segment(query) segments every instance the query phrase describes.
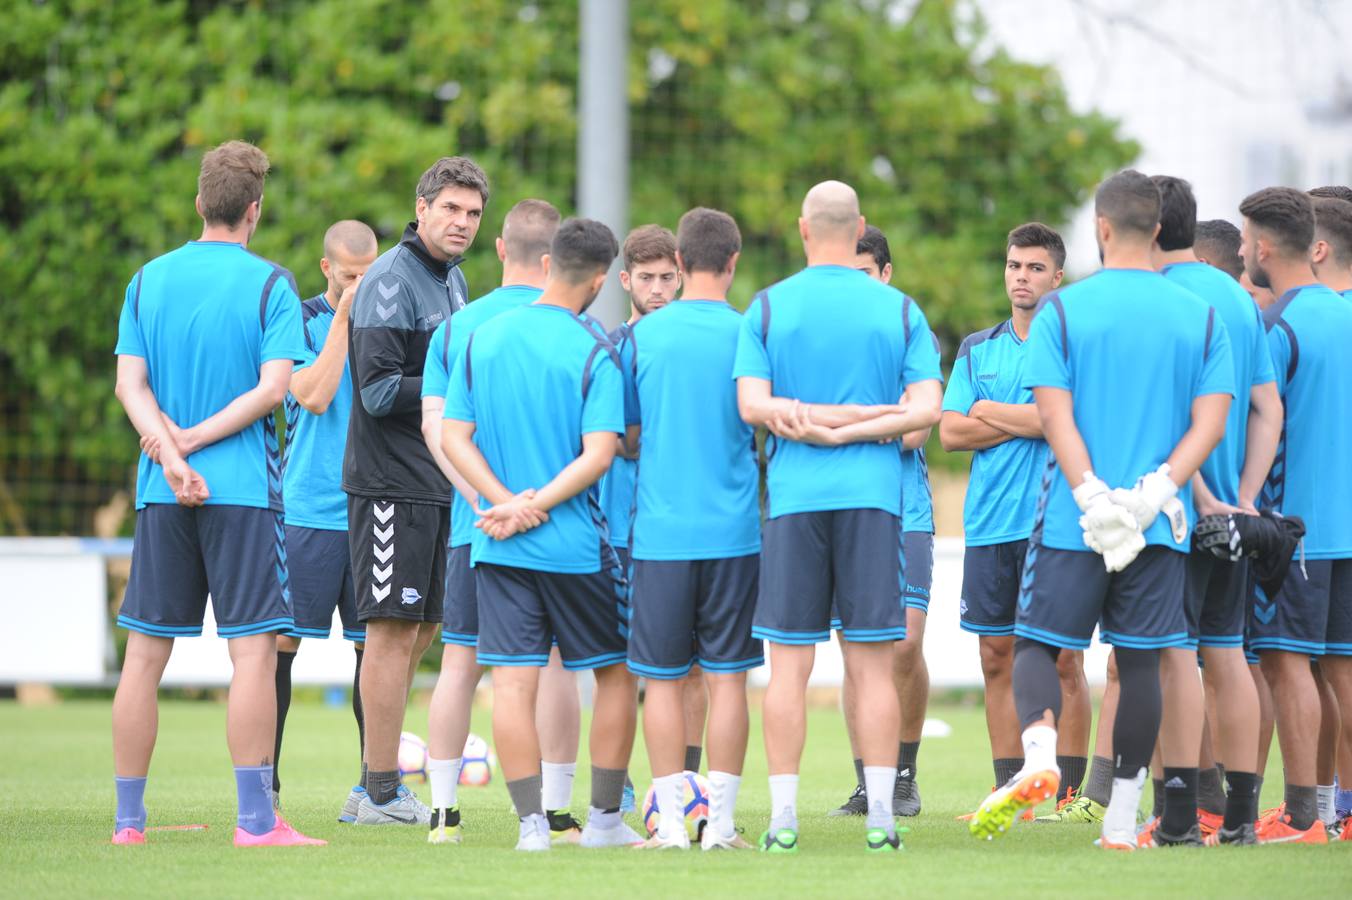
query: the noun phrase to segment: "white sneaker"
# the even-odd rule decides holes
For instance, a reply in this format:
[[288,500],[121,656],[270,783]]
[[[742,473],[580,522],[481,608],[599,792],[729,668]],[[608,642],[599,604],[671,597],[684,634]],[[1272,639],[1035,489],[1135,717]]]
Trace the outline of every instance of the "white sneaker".
[[[608,828],[599,827],[589,820],[583,830],[580,843],[581,847],[596,848],[627,846],[637,846],[644,843],[644,839],[630,827],[621,820],[618,824]],[[688,847],[688,835],[686,839]]]
[[374,804],[369,794],[363,797],[358,808],[355,825],[385,825],[396,824],[429,826],[431,817],[431,809],[420,802],[409,789],[401,785],[395,797],[383,805]]
[[367,795],[366,789],[358,785],[352,788],[339,814],[338,822],[350,824],[355,823],[360,803]]
[[520,820],[519,839],[515,849],[519,851],[530,852],[549,851],[551,847],[551,841],[550,832],[547,820],[543,815],[532,815]]
[[751,850],[755,848],[735,832],[727,837],[719,836],[713,828],[705,826],[700,842],[701,849],[705,851],[722,850]]
[[686,850],[690,849],[691,844],[688,833],[684,828],[678,828],[674,834],[665,837],[660,830],[645,841],[637,845],[635,849]]

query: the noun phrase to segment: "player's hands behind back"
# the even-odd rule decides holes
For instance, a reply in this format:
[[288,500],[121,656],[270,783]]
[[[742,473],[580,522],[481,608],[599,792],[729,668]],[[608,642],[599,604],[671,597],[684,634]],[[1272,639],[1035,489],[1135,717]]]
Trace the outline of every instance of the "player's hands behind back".
[[1145,541],[1137,520],[1131,512],[1114,502],[1106,484],[1091,472],[1086,472],[1083,483],[1072,491],[1073,496],[1082,513],[1079,520],[1085,544],[1102,557],[1107,571],[1116,572],[1125,569],[1145,547]]
[[503,540],[532,529],[548,521],[549,516],[547,512],[537,509],[530,505],[536,494],[535,489],[528,489],[504,502],[493,506],[486,510],[476,510],[479,518],[475,525],[494,540]]

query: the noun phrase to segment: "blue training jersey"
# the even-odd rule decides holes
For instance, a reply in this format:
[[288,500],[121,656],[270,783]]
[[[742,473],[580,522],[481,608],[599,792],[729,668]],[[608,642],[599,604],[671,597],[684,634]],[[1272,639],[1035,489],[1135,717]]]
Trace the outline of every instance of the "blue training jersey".
[[[283,468],[283,482],[286,501],[285,524],[324,530],[347,531],[347,494],[341,488],[343,460],[353,396],[345,346],[343,371],[333,398],[323,415],[316,415],[304,409],[289,392],[285,400],[287,430]],[[321,294],[302,303],[301,309],[307,358],[296,370],[312,366],[326,342],[335,314],[325,295]]]
[[[238,243],[192,241],[147,263],[127,285],[115,354],[143,357],[146,361],[150,386],[162,411],[184,428],[201,423],[258,384],[261,364],[273,360],[303,361],[307,358],[301,322],[300,301],[290,272],[250,252]],[[207,504],[283,509],[280,452],[273,415],[269,414],[222,440],[192,454],[188,463],[205,478],[210,494]],[[138,468],[136,509],[155,503],[176,503],[175,495],[164,479],[162,467],[142,453]]]
[[[558,306],[534,303],[493,318],[471,332],[464,353],[456,358],[447,393],[444,417],[476,423],[475,442],[496,476],[513,494],[532,488],[541,489],[581,454],[583,434],[599,432],[624,433],[623,391],[618,358],[599,323]],[[487,563],[550,572],[586,574],[600,572],[607,535],[595,490],[586,490],[549,511],[549,520],[535,529],[498,542],[477,529],[472,540],[471,564]]]
[[[1015,437],[994,446],[973,452],[964,506],[964,529],[966,546],[984,546],[1026,539],[1033,529],[1040,486],[1048,451],[1045,440]],[[977,399],[1009,404],[1033,404],[1033,393],[1024,383],[1023,378],[1029,343],[1019,339],[1009,319],[995,326],[969,335],[961,344],[944,394],[943,409],[967,416]]]
[[[907,295],[850,267],[814,265],[758,293],[744,315],[732,376],[771,380],[774,395],[817,404],[896,404],[907,384],[940,377],[938,345],[919,307]],[[769,457],[767,516],[772,518],[792,513],[875,507],[900,517],[902,510],[902,463],[898,445],[863,442],[833,448],[772,438],[766,444]]]
[[645,317],[636,324],[621,363],[632,370],[636,408],[627,412],[642,426],[632,553],[636,560],[696,560],[736,557],[760,552],[759,475],[753,429],[742,421],[738,409],[736,384],[731,377],[743,317],[725,302],[683,298]]
[[[618,548],[628,548],[631,528],[631,518],[636,497],[637,460],[627,458],[617,453],[608,471],[598,483],[599,500],[606,520],[611,545]],[[630,366],[625,362],[632,334],[632,326],[626,322],[617,327],[609,336],[620,357],[626,404],[626,424],[632,424],[630,412],[633,374]]]
[[903,494],[902,530],[908,532],[919,532],[934,533],[932,497],[928,474],[928,467],[924,447],[913,450],[902,450],[901,455]]
[[[498,288],[468,304],[436,327],[430,342],[424,367],[421,396],[446,398],[450,374],[455,362],[463,353],[470,335],[479,325],[500,314],[534,302],[542,292],[539,288],[521,285],[511,285]],[[477,531],[475,527],[476,515],[458,491],[454,491],[450,510],[451,526],[450,547],[469,545]]]
[[[1135,269],[1104,269],[1075,285],[1046,295],[1030,330],[1022,383],[1028,388],[1053,387],[1072,393],[1075,422],[1089,452],[1094,473],[1111,488],[1132,487],[1141,476],[1163,465],[1190,426],[1192,401],[1205,394],[1234,394],[1234,369],[1224,324],[1204,301],[1155,272]],[[1042,488],[1046,504],[1042,520],[1035,525],[1033,539],[1047,547],[1088,552],[1079,523],[1080,512],[1053,455],[1049,454]],[[1188,542],[1176,543],[1165,517],[1160,515],[1145,532],[1146,543],[1188,552]],[[1185,509],[1191,509],[1191,486],[1186,484],[1178,492]]]
[[1166,266],[1161,273],[1172,282],[1188,289],[1210,305],[1224,324],[1230,342],[1234,371],[1235,397],[1230,407],[1225,433],[1221,441],[1203,464],[1200,471],[1206,484],[1219,501],[1232,505],[1238,504],[1239,480],[1245,458],[1251,387],[1275,381],[1275,377],[1261,312],[1247,292],[1228,274],[1203,262],[1188,262]]
[[1286,409],[1281,444],[1263,492],[1264,503],[1287,515],[1301,516],[1306,526],[1303,549],[1307,559],[1352,559],[1352,515],[1344,498],[1352,497],[1352,359],[1352,307],[1346,298],[1322,285],[1313,284],[1289,290],[1263,312],[1278,387]]

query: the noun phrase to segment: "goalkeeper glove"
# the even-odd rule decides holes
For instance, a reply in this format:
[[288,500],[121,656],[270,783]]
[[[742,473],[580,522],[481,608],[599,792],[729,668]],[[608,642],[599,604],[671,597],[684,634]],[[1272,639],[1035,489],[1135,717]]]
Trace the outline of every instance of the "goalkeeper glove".
[[1127,510],[1113,502],[1109,488],[1091,472],[1086,472],[1083,483],[1071,493],[1083,514],[1079,520],[1085,544],[1104,559],[1105,568],[1110,572],[1120,571],[1128,566],[1146,545],[1136,520]]
[[1187,517],[1181,501],[1177,499],[1178,487],[1169,476],[1170,466],[1166,462],[1156,470],[1141,477],[1132,489],[1118,488],[1111,492],[1111,501],[1133,514],[1142,532],[1149,528],[1162,511],[1167,517],[1176,543],[1183,543],[1188,537]]

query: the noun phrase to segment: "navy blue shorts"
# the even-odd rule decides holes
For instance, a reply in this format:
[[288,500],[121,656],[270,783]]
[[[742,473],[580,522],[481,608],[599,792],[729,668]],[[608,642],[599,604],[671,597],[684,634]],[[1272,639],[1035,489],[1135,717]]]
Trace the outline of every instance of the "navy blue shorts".
[[[903,592],[904,608],[918,610],[927,615],[932,585],[934,534],[930,532],[904,531],[902,537],[902,552],[905,581]],[[838,632],[843,626],[833,599],[830,628]]]
[[844,638],[851,641],[872,642],[904,640],[906,633],[903,599],[904,570],[902,534],[898,517],[874,508],[789,514],[768,520],[764,525],[758,598],[752,636],[778,644],[805,645],[829,640],[833,607],[838,612]]
[[557,643],[564,667],[571,670],[595,669],[625,662],[629,631],[628,588],[618,566],[618,560],[611,555],[612,564],[593,574],[554,573],[482,563],[474,566],[480,626],[476,661],[486,666],[547,666],[552,644]]
[[347,532],[288,525],[284,528],[295,626],[288,634],[294,637],[323,639],[329,637],[335,610],[339,613],[344,638],[356,642],[365,641],[365,627],[358,619]]
[[1248,561],[1243,559],[1237,562],[1219,559],[1205,551],[1193,551],[1188,555],[1185,588],[1185,612],[1190,643],[1192,647],[1243,648],[1250,583]]
[[1009,636],[1015,633],[1020,586],[1022,582],[1028,542],[1024,539],[989,545],[966,547],[964,552],[962,589],[960,605],[960,626],[965,631],[985,636]]
[[272,632],[290,632],[294,627],[282,514],[268,509],[226,505],[209,505],[191,508],[172,504],[150,504],[137,513],[130,578],[117,621],[118,626],[149,635],[169,638],[201,635],[209,594],[219,637],[232,638]]
[[1275,597],[1269,599],[1260,586],[1255,589],[1249,619],[1249,646],[1258,654],[1268,650],[1323,655],[1352,655],[1352,560],[1306,560],[1303,564],[1298,558],[1293,560],[1281,589]]
[[471,544],[466,544],[448,549],[441,640],[443,644],[454,644],[474,648],[478,643],[479,621],[474,571],[471,565]]
[[752,635],[759,571],[758,553],[739,557],[696,561],[635,560],[632,588],[628,667],[634,674],[655,679],[680,679],[696,664],[709,673],[745,672],[764,663],[762,643]]
[[440,623],[442,618],[450,524],[447,507],[428,504],[381,500],[348,495],[349,543],[360,622],[381,618]]
[[1093,552],[1048,548],[1029,542],[1019,597],[1015,635],[1065,649],[1082,650],[1089,646],[1095,626],[1099,625],[1102,642],[1130,649],[1157,649],[1189,646],[1183,599],[1187,555],[1160,545],[1147,546],[1125,570],[1117,573],[1106,572],[1102,557]]

